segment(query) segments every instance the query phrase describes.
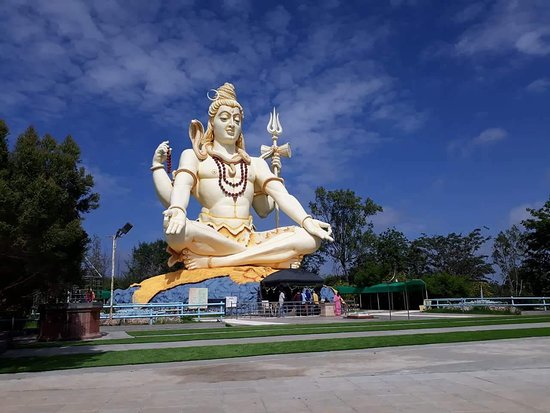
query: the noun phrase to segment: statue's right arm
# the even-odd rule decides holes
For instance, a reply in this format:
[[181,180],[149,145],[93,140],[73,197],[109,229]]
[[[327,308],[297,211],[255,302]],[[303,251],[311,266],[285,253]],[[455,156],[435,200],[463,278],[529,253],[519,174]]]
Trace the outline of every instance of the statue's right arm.
[[199,162],[193,150],[189,149],[184,151],[181,156],[178,168],[174,173],[174,177],[173,188],[171,192],[169,208],[163,213],[169,222],[166,232],[168,234],[179,234],[185,227],[187,215],[187,208],[192,190],[198,182],[198,170]]

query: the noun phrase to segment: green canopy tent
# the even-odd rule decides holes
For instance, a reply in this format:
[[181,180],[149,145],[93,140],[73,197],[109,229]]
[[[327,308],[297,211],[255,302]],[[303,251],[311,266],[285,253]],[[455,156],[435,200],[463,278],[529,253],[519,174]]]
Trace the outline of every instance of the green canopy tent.
[[402,282],[382,283],[372,286],[364,288],[361,292],[363,294],[376,294],[378,308],[380,311],[380,293],[387,295],[389,311],[391,319],[391,312],[394,307],[393,300],[394,302],[394,293],[401,293],[403,296],[403,302],[409,317],[410,301],[409,292],[416,291],[420,291],[423,298],[427,298],[427,294],[426,285],[424,281],[418,279],[415,279]]
[[341,294],[360,294],[362,290],[362,288],[353,286],[344,285],[342,286],[336,286],[335,289]]
[[96,299],[101,301],[106,302],[110,299],[110,291],[108,290],[100,290],[98,295],[97,293],[96,295]]
[[403,293],[403,301],[407,311],[410,309],[409,296],[409,292],[416,291],[421,291],[423,298],[427,298],[427,291],[425,282],[419,279],[414,279],[402,282],[381,283],[369,287],[361,288],[353,286],[340,286],[334,287],[342,294],[358,294],[359,296],[360,305],[362,308],[362,294],[376,294],[377,298],[378,309],[380,310],[380,294],[387,294],[389,311],[391,312],[393,305],[393,293]]
[[378,284],[368,287],[363,288],[360,293],[377,293],[396,292],[400,292],[418,290],[425,290],[426,286],[425,282],[419,279],[415,279],[403,282],[382,283]]

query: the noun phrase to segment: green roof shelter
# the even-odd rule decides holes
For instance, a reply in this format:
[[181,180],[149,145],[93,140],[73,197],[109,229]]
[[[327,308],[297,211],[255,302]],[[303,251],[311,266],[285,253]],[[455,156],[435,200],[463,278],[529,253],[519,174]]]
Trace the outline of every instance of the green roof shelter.
[[419,279],[415,279],[402,282],[382,283],[378,284],[368,287],[363,288],[360,293],[376,293],[399,292],[405,292],[417,290],[426,290],[426,283]]
[[343,285],[334,287],[340,294],[360,294],[362,290],[362,288],[353,286],[346,285]]
[[[427,291],[425,282],[419,279],[414,279],[401,282],[381,283],[368,287],[361,288],[353,286],[340,286],[334,287],[342,294],[355,294],[359,295],[360,307],[362,307],[362,294],[376,294],[376,301],[378,310],[381,310],[380,301],[381,296],[386,300],[390,314],[390,320],[391,318],[391,311],[395,308],[394,301],[394,293],[401,293],[402,297],[403,306],[407,311],[409,316],[410,304],[410,300],[409,293],[420,291],[422,298],[427,298]],[[369,295],[369,302],[372,298]]]

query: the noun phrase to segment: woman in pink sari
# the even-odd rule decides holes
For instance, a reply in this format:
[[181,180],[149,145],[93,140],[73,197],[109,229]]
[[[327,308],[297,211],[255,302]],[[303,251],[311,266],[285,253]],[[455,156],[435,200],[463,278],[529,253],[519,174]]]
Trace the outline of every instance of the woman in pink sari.
[[336,291],[334,297],[334,310],[335,316],[341,316],[342,312],[342,309],[343,299],[340,297],[339,292]]

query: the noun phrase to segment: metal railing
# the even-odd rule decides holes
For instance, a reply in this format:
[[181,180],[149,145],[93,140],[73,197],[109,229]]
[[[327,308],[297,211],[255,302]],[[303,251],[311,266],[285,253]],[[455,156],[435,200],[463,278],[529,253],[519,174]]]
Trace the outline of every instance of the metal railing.
[[501,308],[528,308],[534,310],[539,310],[546,311],[550,310],[550,297],[516,297],[510,296],[512,297],[464,298],[442,298],[424,299],[424,305],[426,309],[437,308],[441,309],[448,308],[456,308],[464,310],[476,307]]
[[[209,303],[205,305],[185,304],[181,302],[167,303],[135,304],[122,304],[114,305],[112,319],[116,320],[147,319],[149,324],[152,324],[161,318],[172,318],[195,317],[199,320],[203,317],[209,317],[216,316],[220,318],[226,317],[257,317],[318,316],[322,313],[320,304],[306,303],[299,301],[285,301],[282,307],[276,302],[262,301],[260,302],[243,302],[227,308],[225,302]],[[109,319],[109,305],[105,305],[100,316],[103,321]],[[342,314],[345,315],[351,308],[347,305],[342,305]]]
[[[203,317],[220,316],[221,319],[225,314],[225,302],[210,303],[201,305],[191,304],[186,304],[182,302],[176,302],[172,303],[129,304],[122,304],[114,305],[112,319],[124,320],[127,319],[148,319],[149,324],[153,324],[158,318],[172,318],[195,317],[199,320]],[[109,305],[105,305],[101,314],[101,319],[109,319]]]
[[229,317],[281,317],[296,316],[300,317],[305,316],[319,316],[321,312],[320,304],[308,303],[303,303],[300,301],[285,301],[281,307],[278,301],[271,302],[269,301],[262,301],[260,302],[249,302],[239,303],[234,307],[226,309],[226,315]]

